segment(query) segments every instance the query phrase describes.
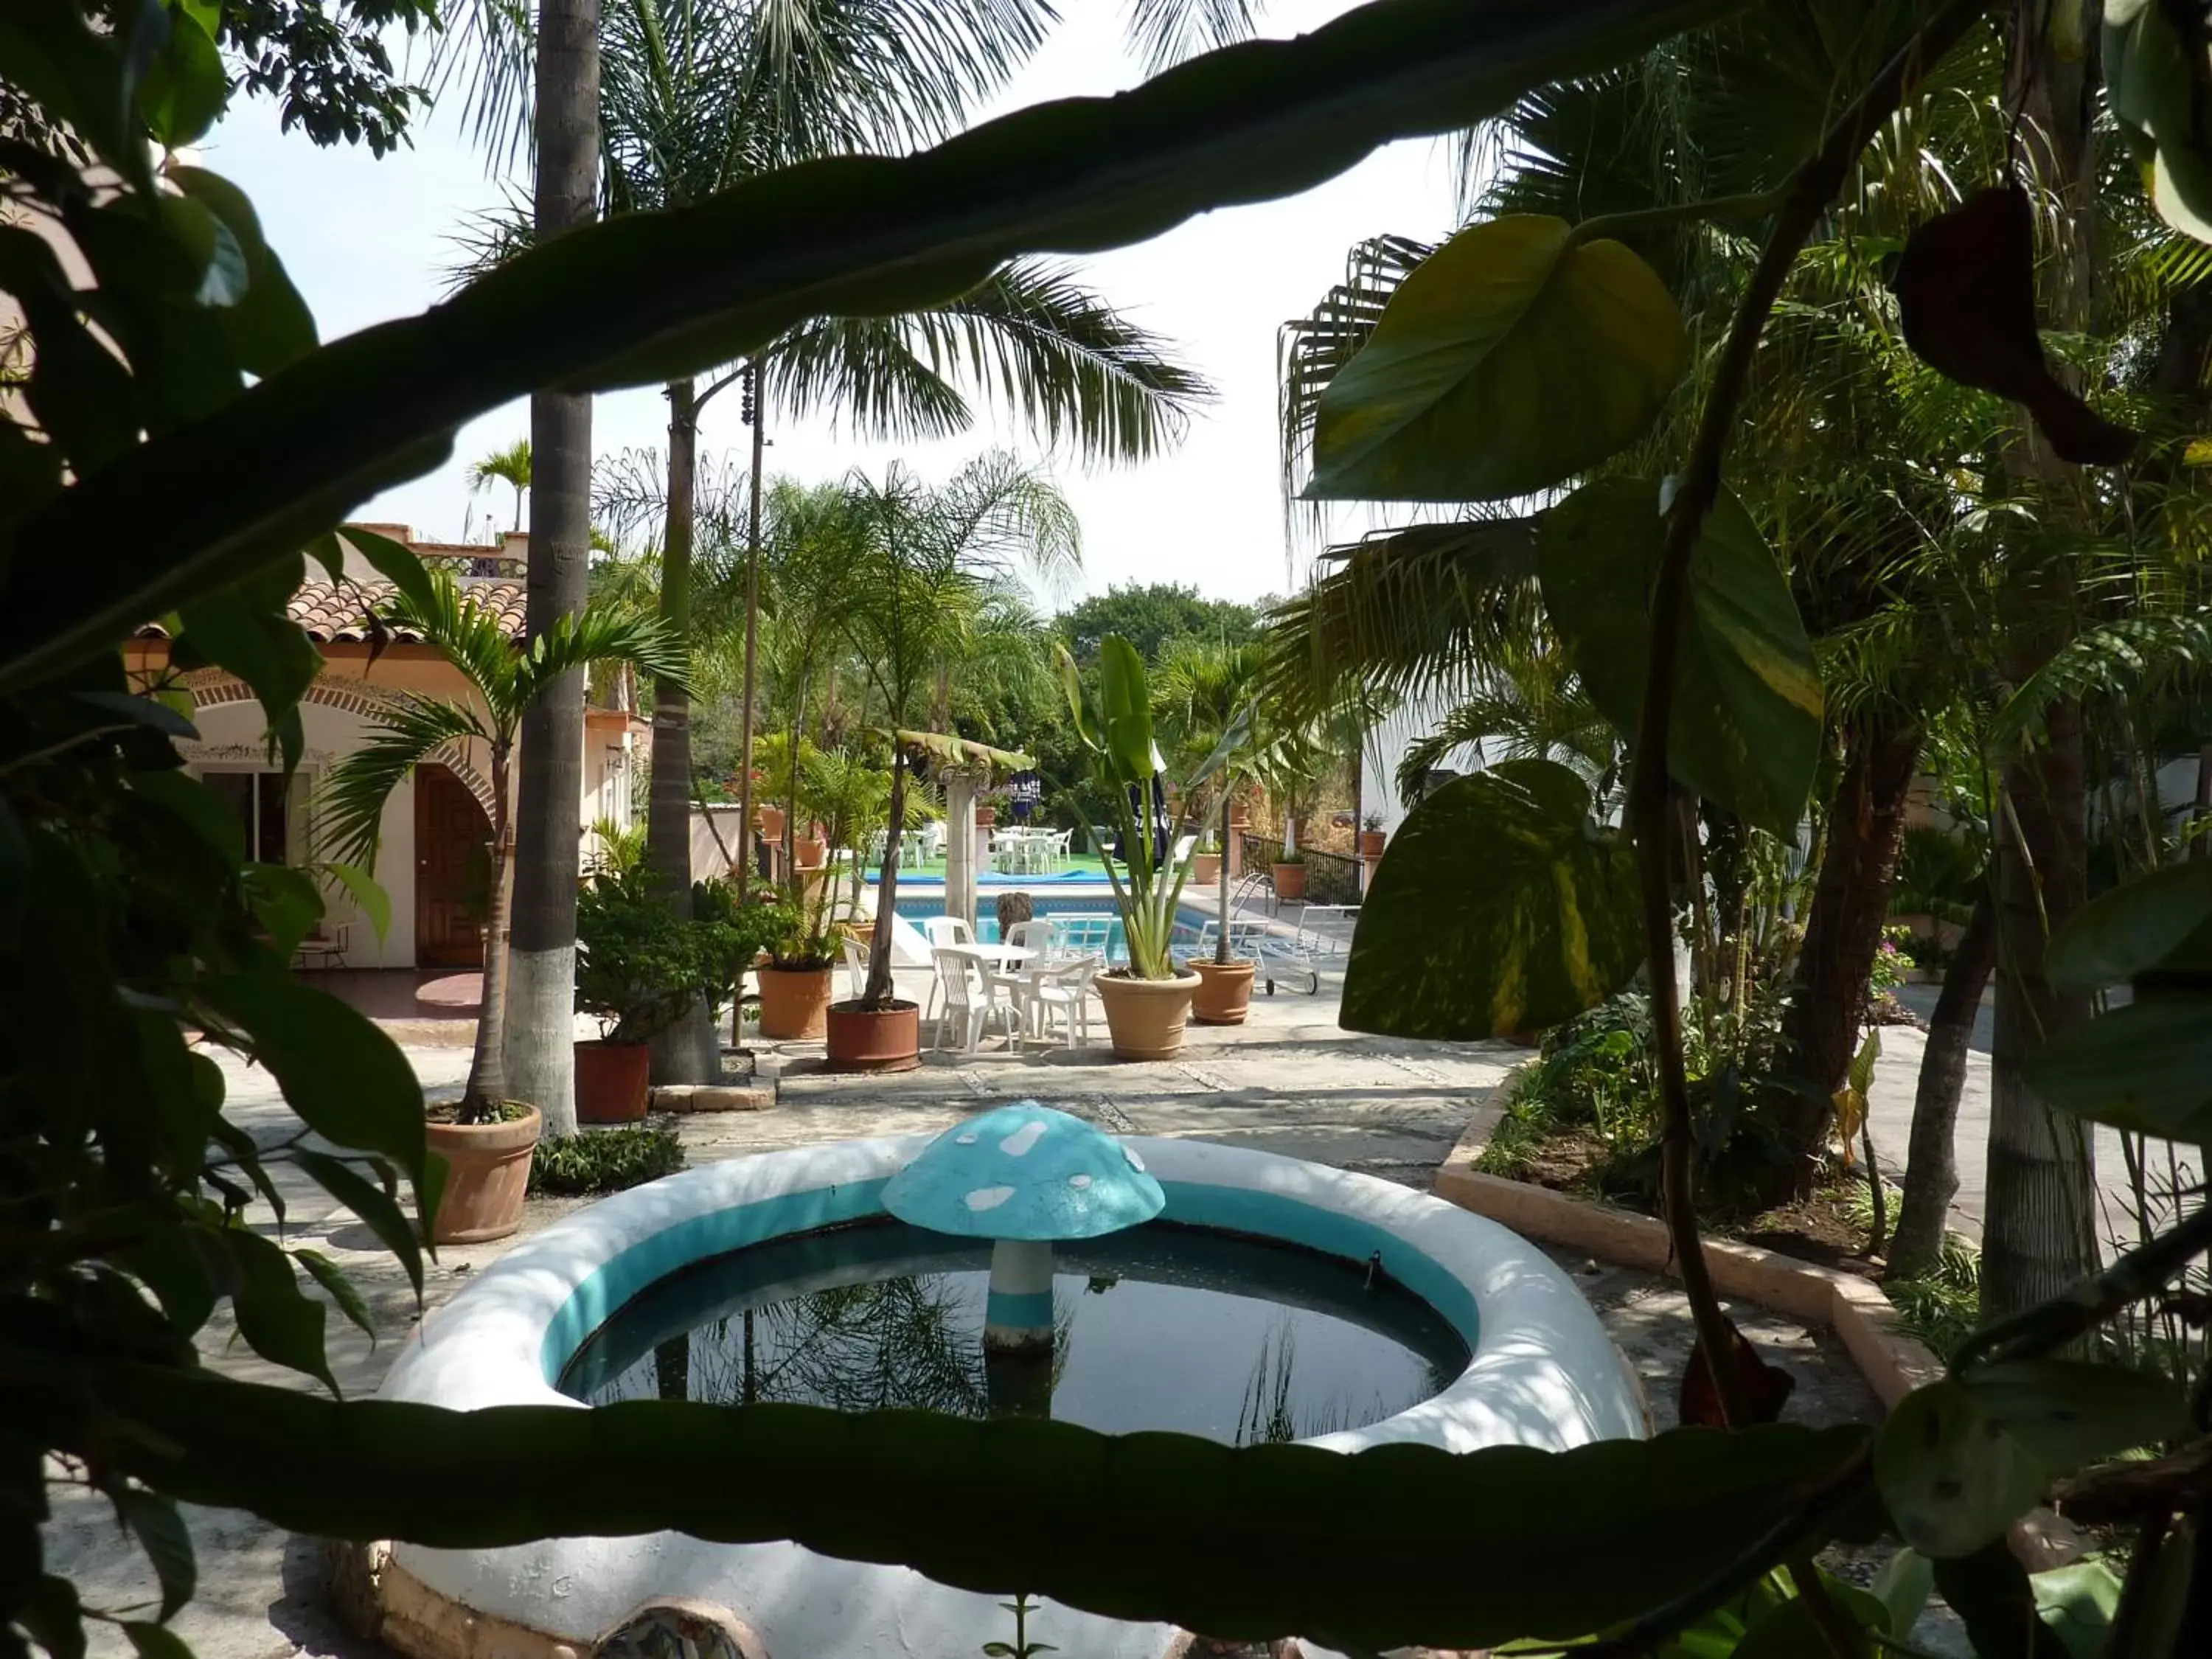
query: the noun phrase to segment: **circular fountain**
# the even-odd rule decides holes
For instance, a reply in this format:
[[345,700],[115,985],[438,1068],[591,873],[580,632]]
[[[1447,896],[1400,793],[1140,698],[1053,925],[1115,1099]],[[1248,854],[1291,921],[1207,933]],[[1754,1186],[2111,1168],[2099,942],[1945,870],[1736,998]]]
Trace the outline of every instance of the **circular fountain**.
[[[1464,1450],[1510,1443],[1556,1449],[1644,1431],[1636,1382],[1572,1283],[1536,1249],[1494,1224],[1390,1182],[1292,1159],[1200,1141],[1114,1138],[1067,1115],[1025,1101],[929,1135],[836,1143],[737,1159],[666,1178],[576,1212],[512,1251],[428,1321],[385,1382],[381,1396],[461,1407],[676,1396],[731,1405],[790,1400],[852,1410],[911,1406],[969,1416],[1049,1415],[1110,1432],[1167,1428],[1235,1443],[1296,1438],[1341,1452],[1397,1440]],[[720,1610],[745,1659],[971,1654],[1007,1633],[1000,1598],[948,1589],[904,1569],[832,1559],[791,1544],[721,1546],[668,1533],[468,1552],[398,1546],[383,1583],[387,1636],[427,1659],[567,1659],[623,1627],[642,1606]],[[1046,1604],[1031,1628],[1085,1659],[1160,1659],[1179,1634]]]

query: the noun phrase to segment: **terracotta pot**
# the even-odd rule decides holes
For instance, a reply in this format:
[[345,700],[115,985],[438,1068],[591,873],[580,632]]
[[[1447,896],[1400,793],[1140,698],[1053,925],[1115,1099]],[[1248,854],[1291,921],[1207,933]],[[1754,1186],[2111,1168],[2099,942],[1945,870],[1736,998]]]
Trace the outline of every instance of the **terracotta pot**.
[[1304,864],[1275,863],[1272,866],[1273,883],[1279,899],[1288,901],[1303,899],[1306,894],[1307,872]]
[[1187,965],[1202,981],[1193,996],[1191,1017],[1197,1024],[1210,1025],[1233,1025],[1245,1023],[1257,965],[1250,960],[1235,961],[1224,964],[1203,959],[1192,961]]
[[532,1106],[524,1119],[482,1125],[430,1122],[426,1125],[428,1149],[447,1163],[447,1177],[434,1218],[432,1240],[437,1243],[469,1243],[505,1237],[515,1231],[520,1220],[534,1148],[542,1130],[542,1115]]
[[900,1001],[879,1011],[865,1009],[854,1001],[832,1004],[826,1011],[828,1069],[832,1072],[904,1072],[920,1066],[920,1006],[910,1001]]
[[781,1040],[819,1039],[826,1031],[826,1012],[830,998],[833,969],[826,965],[819,969],[793,969],[761,968],[757,974],[761,996],[760,1030],[763,1037]]
[[978,828],[993,828],[998,820],[994,806],[979,805],[975,807],[974,822]]
[[814,870],[823,868],[827,863],[828,845],[825,839],[818,835],[806,834],[795,836],[793,842],[793,855],[796,867],[801,870]]
[[1222,854],[1216,853],[1194,853],[1191,858],[1189,875],[1188,880],[1189,885],[1203,888],[1211,887],[1218,884]]
[[1093,982],[1103,1002],[1114,1054],[1125,1060],[1153,1060],[1170,1058],[1180,1052],[1194,994],[1201,983],[1199,974],[1186,972],[1170,980],[1142,980],[1115,974],[1099,974]]
[[649,1095],[650,1051],[647,1045],[586,1040],[574,1043],[575,1103],[579,1122],[604,1124],[636,1121],[646,1116]]
[[787,813],[782,807],[763,805],[755,807],[755,815],[761,834],[770,842],[779,841],[785,827]]
[[1383,853],[1387,838],[1385,832],[1377,830],[1363,830],[1358,836],[1358,853],[1364,857],[1379,857]]

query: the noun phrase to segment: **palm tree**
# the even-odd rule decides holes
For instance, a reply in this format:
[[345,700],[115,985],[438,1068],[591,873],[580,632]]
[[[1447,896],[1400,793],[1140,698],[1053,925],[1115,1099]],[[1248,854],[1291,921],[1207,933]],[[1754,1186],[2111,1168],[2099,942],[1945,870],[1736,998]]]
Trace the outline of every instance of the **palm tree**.
[[319,793],[321,839],[332,857],[374,869],[384,807],[393,789],[419,765],[442,752],[480,745],[488,756],[491,788],[493,873],[486,933],[482,1007],[463,1107],[465,1119],[484,1121],[509,1095],[505,1053],[514,849],[510,785],[516,747],[527,714],[562,680],[601,662],[632,662],[652,673],[672,677],[681,670],[682,653],[660,623],[623,608],[594,606],[562,618],[518,651],[492,613],[443,572],[434,572],[426,604],[396,597],[387,608],[386,622],[409,629],[446,657],[466,680],[474,696],[464,702],[408,691],[371,711],[367,740],[330,768]]
[[[872,0],[814,0],[805,27],[764,0],[704,0],[671,8],[656,0],[610,0],[603,45],[600,113],[610,213],[683,206],[764,170],[830,153],[905,150],[943,138],[1037,46],[1054,13],[1037,0],[950,0],[923,15]],[[1025,260],[1000,269],[969,295],[919,317],[811,319],[722,374],[669,383],[669,441],[661,507],[661,614],[680,635],[690,636],[699,419],[708,404],[733,385],[743,388],[758,478],[769,404],[793,416],[833,412],[872,436],[942,436],[965,428],[972,416],[956,377],[993,389],[1050,441],[1067,437],[1090,453],[1140,459],[1172,443],[1204,384],[1053,263]],[[654,866],[679,910],[688,899],[690,738],[688,699],[673,686],[656,697],[648,818]],[[754,486],[749,518],[741,747],[750,748],[754,718],[761,536],[759,487]],[[656,1072],[677,1082],[715,1062],[710,1050],[679,1030],[659,1044]],[[1147,6],[1157,50],[1176,44],[1177,7]],[[482,246],[509,252],[530,239],[515,228],[482,238]],[[740,773],[740,823],[750,822],[750,769]]]
[[[855,472],[846,486],[864,534],[839,623],[843,640],[854,656],[892,747],[889,823],[904,822],[911,753],[932,753],[945,760],[1012,765],[1021,757],[942,732],[917,729],[917,723],[949,677],[990,633],[987,617],[1000,589],[1025,572],[1049,580],[1074,568],[1080,556],[1072,513],[1040,473],[1002,454],[988,454],[933,489],[902,465],[894,463],[881,483]],[[890,928],[877,927],[862,1006],[879,1009],[893,997]],[[896,835],[887,836],[877,897],[878,915],[895,913],[900,848]]]
[[530,440],[522,438],[503,450],[496,450],[479,459],[469,469],[471,495],[498,483],[505,483],[514,489],[514,531],[521,531],[524,495],[532,484],[532,451]]
[[1251,775],[1255,758],[1268,742],[1260,693],[1265,655],[1260,644],[1188,639],[1171,642],[1157,668],[1154,687],[1154,720],[1171,748],[1168,759],[1171,775],[1184,779],[1187,790],[1210,787],[1215,793],[1222,857],[1218,860],[1216,896],[1218,922],[1215,963],[1224,966],[1230,963],[1230,861],[1226,855],[1236,786],[1241,777]]

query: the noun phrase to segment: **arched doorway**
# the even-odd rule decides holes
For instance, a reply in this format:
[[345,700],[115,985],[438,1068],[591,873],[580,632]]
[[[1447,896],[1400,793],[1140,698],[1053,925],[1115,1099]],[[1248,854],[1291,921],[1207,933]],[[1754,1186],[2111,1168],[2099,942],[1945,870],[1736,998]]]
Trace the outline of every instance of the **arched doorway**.
[[483,927],[489,896],[491,827],[487,813],[468,786],[447,765],[426,762],[416,767],[414,781],[416,868],[415,874],[416,961],[422,968],[480,969],[483,964]]

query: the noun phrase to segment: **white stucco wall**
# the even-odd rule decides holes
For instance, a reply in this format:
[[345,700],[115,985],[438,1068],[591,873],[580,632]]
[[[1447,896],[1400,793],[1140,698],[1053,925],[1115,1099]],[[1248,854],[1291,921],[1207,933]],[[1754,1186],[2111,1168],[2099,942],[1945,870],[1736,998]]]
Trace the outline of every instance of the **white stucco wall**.
[[[386,805],[375,876],[391,899],[390,931],[382,941],[339,886],[326,891],[329,919],[352,923],[345,965],[350,968],[413,967],[415,947],[415,790],[411,780],[399,785]],[[246,701],[201,708],[193,718],[201,738],[179,744],[194,776],[215,770],[259,770],[270,768],[265,724],[258,703]],[[301,763],[309,803],[305,811],[295,811],[292,860],[297,864],[311,854],[300,842],[303,830],[313,846],[314,790],[334,760],[358,746],[368,726],[362,715],[312,702],[301,709],[307,746]]]

